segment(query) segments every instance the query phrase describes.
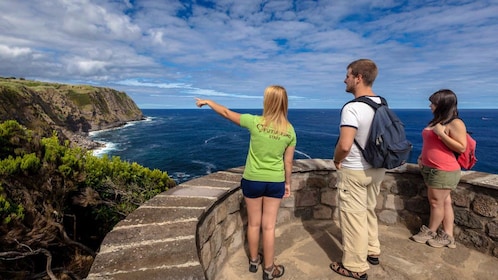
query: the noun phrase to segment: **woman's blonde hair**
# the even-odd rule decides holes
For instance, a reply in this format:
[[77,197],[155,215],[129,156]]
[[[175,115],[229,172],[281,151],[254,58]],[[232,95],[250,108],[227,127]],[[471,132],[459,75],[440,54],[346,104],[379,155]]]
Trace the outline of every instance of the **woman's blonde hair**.
[[271,85],[266,88],[264,93],[263,110],[263,124],[267,127],[271,127],[276,130],[285,134],[288,130],[289,122],[287,118],[288,110],[288,100],[287,93],[284,87],[277,85]]

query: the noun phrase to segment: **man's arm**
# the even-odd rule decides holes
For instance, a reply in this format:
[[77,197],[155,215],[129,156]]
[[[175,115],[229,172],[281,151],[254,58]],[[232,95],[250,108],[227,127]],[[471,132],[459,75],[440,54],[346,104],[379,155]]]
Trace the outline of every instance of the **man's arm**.
[[341,163],[344,159],[349,153],[354,142],[354,138],[355,138],[357,131],[357,129],[353,127],[347,126],[341,126],[340,130],[340,134],[338,142],[335,148],[333,160],[336,167],[338,170],[341,166]]

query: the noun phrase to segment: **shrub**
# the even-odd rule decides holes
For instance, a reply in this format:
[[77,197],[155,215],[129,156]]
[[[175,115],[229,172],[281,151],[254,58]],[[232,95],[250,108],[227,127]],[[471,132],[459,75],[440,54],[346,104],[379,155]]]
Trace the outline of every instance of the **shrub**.
[[[70,270],[74,269],[81,273],[80,277],[86,277],[83,272],[88,271],[89,267],[83,267],[77,260],[82,255],[92,257],[104,236],[121,220],[145,201],[175,185],[166,172],[151,170],[136,163],[125,162],[118,157],[96,157],[84,149],[71,147],[68,141],[61,143],[55,131],[51,137],[40,138],[33,132],[24,128],[14,121],[0,123],[0,216],[1,221],[0,232],[5,238],[0,239],[0,249],[13,251],[22,250],[29,244],[30,250],[43,250],[54,255],[54,265]],[[31,262],[18,257],[4,263],[0,257],[0,278],[3,278],[2,271],[10,271],[12,267],[31,272],[33,277],[40,272],[32,268]],[[69,224],[69,216],[73,222]]]

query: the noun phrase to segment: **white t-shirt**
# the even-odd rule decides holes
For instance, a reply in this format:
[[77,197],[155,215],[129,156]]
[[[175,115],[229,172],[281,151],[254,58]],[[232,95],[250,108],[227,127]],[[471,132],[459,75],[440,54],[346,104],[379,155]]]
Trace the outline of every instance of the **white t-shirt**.
[[[346,126],[356,128],[357,132],[355,138],[358,143],[363,147],[365,146],[368,136],[375,111],[368,104],[361,102],[350,102],[342,108],[340,127]],[[342,167],[355,170],[365,170],[373,167],[363,158],[360,150],[359,150],[354,142],[347,157],[342,162]],[[368,97],[377,103],[381,103],[380,97],[376,96],[370,96]]]

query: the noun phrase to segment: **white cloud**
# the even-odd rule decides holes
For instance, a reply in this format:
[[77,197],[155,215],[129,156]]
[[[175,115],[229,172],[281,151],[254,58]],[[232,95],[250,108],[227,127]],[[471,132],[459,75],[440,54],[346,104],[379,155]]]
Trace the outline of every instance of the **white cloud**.
[[3,59],[14,59],[20,57],[26,56],[31,54],[32,52],[30,48],[20,47],[12,47],[0,44],[0,57]]
[[495,89],[498,82],[498,55],[495,49],[498,44],[498,3],[494,1],[456,1],[440,2],[364,0],[354,1],[244,1],[222,0],[203,5],[182,1],[138,0],[134,1],[76,0],[28,1],[0,1],[0,76],[15,76],[43,80],[84,83],[113,87],[127,92],[141,108],[164,103],[162,98],[168,96],[168,106],[183,108],[192,106],[192,96],[211,97],[232,107],[247,107],[260,108],[263,89],[270,84],[281,84],[287,88],[292,106],[338,108],[351,97],[344,93],[344,69],[350,61],[363,57],[373,58],[381,71],[373,89],[388,98],[392,107],[427,107],[427,96],[442,87],[451,88],[459,95],[460,104],[473,107],[498,107]]

